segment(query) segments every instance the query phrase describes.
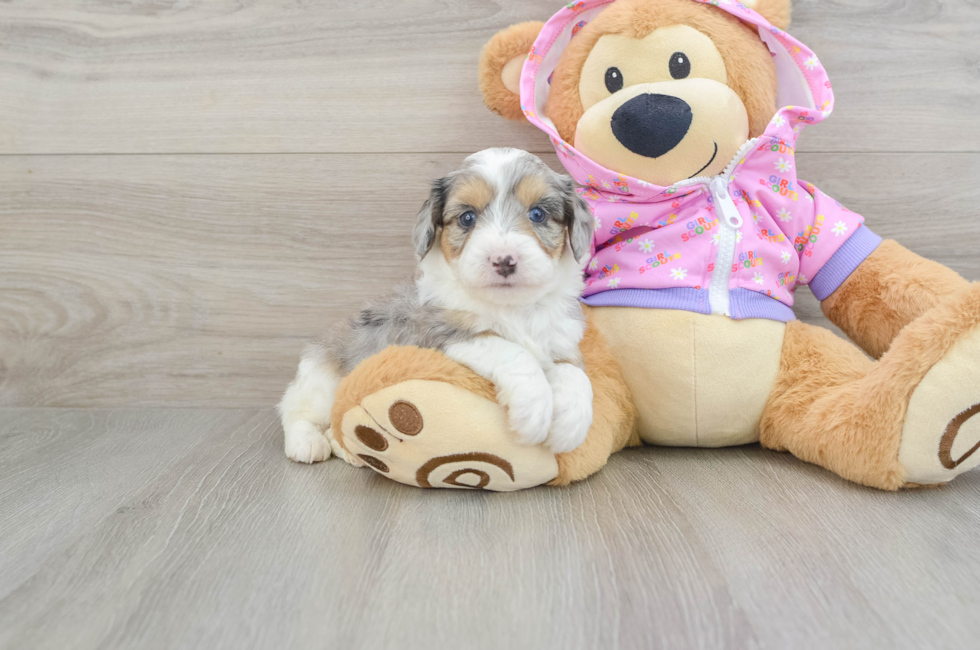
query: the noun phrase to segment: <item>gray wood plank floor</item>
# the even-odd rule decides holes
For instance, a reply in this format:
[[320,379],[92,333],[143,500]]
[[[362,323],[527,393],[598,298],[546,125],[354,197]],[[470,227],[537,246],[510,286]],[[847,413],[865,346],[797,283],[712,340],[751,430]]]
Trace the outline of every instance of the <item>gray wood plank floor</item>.
[[292,464],[282,456],[279,427],[271,410],[122,410],[0,409],[0,647],[5,648],[468,648],[976,648],[975,618],[980,599],[980,473],[967,474],[943,489],[891,494],[860,488],[791,457],[753,447],[716,450],[642,449],[621,453],[598,476],[568,489],[541,488],[509,495],[408,488],[336,461],[313,467]]

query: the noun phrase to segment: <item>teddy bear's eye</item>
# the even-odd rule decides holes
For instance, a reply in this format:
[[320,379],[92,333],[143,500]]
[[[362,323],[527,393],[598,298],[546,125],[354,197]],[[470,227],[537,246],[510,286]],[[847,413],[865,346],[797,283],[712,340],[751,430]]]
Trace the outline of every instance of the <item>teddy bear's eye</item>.
[[621,71],[615,67],[609,67],[605,74],[605,84],[608,91],[613,94],[624,88],[624,80]]
[[686,78],[690,75],[691,69],[690,61],[686,54],[682,52],[676,52],[670,57],[669,68],[671,76],[675,79],[682,79]]

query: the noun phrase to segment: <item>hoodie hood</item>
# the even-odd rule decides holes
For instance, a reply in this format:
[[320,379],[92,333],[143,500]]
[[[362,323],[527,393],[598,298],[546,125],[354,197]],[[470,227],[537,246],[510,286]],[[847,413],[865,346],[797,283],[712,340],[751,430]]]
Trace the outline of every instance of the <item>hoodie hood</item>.
[[[550,89],[551,77],[567,45],[578,32],[615,0],[585,0],[569,3],[549,20],[539,34],[523,68],[520,86],[521,107],[527,119],[549,136],[563,165],[576,181],[600,191],[613,189],[628,200],[647,202],[670,198],[674,191],[608,169],[590,159],[561,138],[551,120],[546,117],[545,109]],[[768,46],[776,67],[778,84],[777,105],[781,107],[772,118],[760,140],[769,139],[795,148],[796,139],[805,126],[822,122],[833,111],[834,97],[828,77],[813,51],[786,32],[775,27],[757,12],[734,0],[689,0],[711,5],[757,28],[761,40]]]

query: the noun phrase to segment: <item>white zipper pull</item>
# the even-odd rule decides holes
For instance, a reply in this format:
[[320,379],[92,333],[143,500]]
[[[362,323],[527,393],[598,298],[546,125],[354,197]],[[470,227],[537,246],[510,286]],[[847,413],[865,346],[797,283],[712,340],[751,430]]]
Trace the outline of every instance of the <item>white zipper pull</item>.
[[727,184],[722,177],[718,176],[711,179],[709,187],[713,195],[720,198],[727,198],[728,194],[727,189]]
[[728,185],[724,178],[719,176],[714,178],[710,181],[709,188],[713,196],[716,208],[723,222],[730,227],[734,229],[738,229],[742,227],[743,223],[742,217],[734,207],[734,203],[730,199],[728,191]]
[[731,307],[729,286],[739,234],[743,221],[729,193],[727,180],[722,176],[711,178],[708,188],[712,195],[718,220],[726,225],[719,234],[718,249],[715,260],[715,270],[711,278],[709,290],[709,300],[712,313],[731,316]]

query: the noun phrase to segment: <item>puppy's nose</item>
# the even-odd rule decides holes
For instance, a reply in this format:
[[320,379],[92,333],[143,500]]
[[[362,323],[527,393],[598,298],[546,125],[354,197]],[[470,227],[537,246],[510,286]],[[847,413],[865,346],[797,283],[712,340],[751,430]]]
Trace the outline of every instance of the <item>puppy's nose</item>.
[[645,157],[657,158],[674,149],[685,137],[690,127],[693,117],[690,105],[678,97],[658,94],[642,94],[631,99],[618,108],[614,113],[611,120],[612,131],[619,142],[630,151]]
[[508,255],[504,257],[499,257],[493,262],[493,266],[498,274],[506,278],[516,272],[517,263],[511,255]]

